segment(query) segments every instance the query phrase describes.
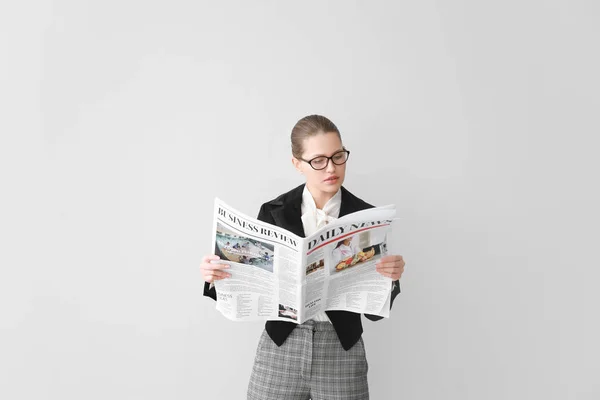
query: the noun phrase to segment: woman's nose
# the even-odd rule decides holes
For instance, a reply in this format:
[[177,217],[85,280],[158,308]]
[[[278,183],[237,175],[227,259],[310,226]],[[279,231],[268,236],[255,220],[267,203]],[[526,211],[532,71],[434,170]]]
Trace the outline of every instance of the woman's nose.
[[335,171],[335,165],[332,160],[328,160],[328,164],[326,168],[326,171],[331,173]]

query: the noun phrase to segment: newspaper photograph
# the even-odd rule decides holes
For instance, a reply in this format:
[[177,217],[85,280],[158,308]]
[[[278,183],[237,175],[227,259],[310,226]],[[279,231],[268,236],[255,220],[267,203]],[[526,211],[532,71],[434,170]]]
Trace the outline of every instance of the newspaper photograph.
[[341,310],[389,317],[389,306],[392,280],[377,272],[375,265],[380,258],[387,254],[387,240],[395,213],[395,206],[378,207],[350,214],[336,220],[306,238],[300,237],[286,230],[244,215],[216,198],[213,226],[213,253],[221,258],[216,262],[229,264],[230,278],[215,281],[217,296],[217,309],[227,318],[235,321],[264,320],[277,320],[302,323],[323,311]]

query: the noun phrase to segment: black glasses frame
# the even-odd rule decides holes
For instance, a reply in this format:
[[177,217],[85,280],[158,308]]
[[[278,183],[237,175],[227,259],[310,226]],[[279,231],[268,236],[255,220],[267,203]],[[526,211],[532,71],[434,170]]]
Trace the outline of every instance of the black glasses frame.
[[[345,149],[334,153],[333,155],[329,157],[325,156],[317,156],[310,160],[306,160],[302,158],[298,158],[302,161],[306,162],[315,170],[322,170],[328,167],[329,161],[336,165],[341,165],[345,164],[348,160],[349,159],[350,151]],[[317,168],[311,163],[315,160],[320,158],[324,158],[328,159],[324,167],[320,168]],[[333,160],[333,156],[334,157],[340,153],[346,153],[346,157],[344,161],[341,163],[337,163]]]

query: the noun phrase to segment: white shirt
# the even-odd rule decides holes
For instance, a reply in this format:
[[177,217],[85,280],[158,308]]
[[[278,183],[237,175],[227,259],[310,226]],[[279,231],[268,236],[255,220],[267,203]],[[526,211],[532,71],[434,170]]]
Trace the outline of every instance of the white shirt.
[[[301,217],[305,234],[305,236],[310,235],[326,224],[335,220],[339,217],[341,205],[341,189],[326,203],[322,209],[317,208],[313,198],[306,185],[305,185],[302,197],[301,210],[302,215]],[[331,322],[325,312],[322,312],[311,318],[315,321]]]

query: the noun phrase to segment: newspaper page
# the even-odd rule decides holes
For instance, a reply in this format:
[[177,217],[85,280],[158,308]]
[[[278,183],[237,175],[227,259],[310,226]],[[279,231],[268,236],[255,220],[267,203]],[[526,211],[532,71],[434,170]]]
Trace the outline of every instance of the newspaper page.
[[328,225],[325,230],[321,230],[307,238],[305,250],[307,266],[303,287],[304,306],[301,314],[304,320],[312,318],[321,311],[334,310],[342,310],[360,313],[365,313],[389,317],[389,304],[392,280],[376,271],[376,264],[387,252],[387,239],[391,229],[391,223],[395,213],[395,206],[388,206],[365,210],[345,216]]
[[380,207],[361,211],[340,218],[306,238],[300,237],[286,230],[244,215],[216,198],[213,228],[213,252],[220,257],[219,263],[228,263],[231,278],[215,281],[217,296],[217,309],[230,320],[278,320],[301,323],[326,310],[342,310],[380,315],[388,318],[391,279],[383,276],[376,271],[375,264],[387,251],[387,238],[395,212],[395,206]]
[[304,242],[302,238],[288,231],[241,214],[216,198],[215,205],[215,215],[213,225],[213,240],[214,254],[220,257],[219,263],[225,263],[229,265],[230,278],[214,281],[217,294],[217,309],[230,320],[280,320],[298,322],[298,310],[302,304],[302,265]]

